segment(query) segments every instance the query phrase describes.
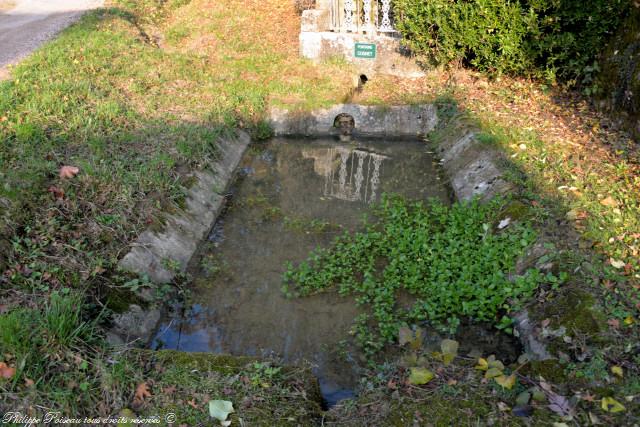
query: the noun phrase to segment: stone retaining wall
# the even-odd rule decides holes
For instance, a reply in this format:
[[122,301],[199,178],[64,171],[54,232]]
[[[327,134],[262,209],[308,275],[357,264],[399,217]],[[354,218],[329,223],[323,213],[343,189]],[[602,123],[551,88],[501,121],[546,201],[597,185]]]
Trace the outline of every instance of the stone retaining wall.
[[329,108],[303,113],[275,108],[271,110],[270,123],[276,136],[318,136],[337,135],[338,131],[334,126],[335,118],[340,114],[350,114],[354,119],[355,123],[354,136],[375,137],[415,138],[425,136],[435,128],[438,122],[437,109],[431,104],[395,106],[372,106],[353,104],[339,104]]

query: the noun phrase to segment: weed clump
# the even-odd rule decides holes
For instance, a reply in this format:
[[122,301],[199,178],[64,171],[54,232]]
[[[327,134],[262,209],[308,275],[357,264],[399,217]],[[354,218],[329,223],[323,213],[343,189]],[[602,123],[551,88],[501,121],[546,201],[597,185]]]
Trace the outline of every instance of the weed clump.
[[[336,239],[332,247],[315,250],[306,261],[297,266],[289,265],[284,277],[284,291],[289,295],[303,296],[336,288],[343,295],[354,295],[358,304],[371,308],[357,319],[354,332],[360,344],[371,354],[396,338],[399,327],[406,323],[428,322],[442,330],[453,334],[463,319],[493,323],[500,328],[508,329],[513,321],[505,314],[516,309],[531,296],[539,285],[546,281],[557,283],[558,279],[550,275],[545,276],[536,269],[530,269],[520,276],[509,278],[517,259],[537,237],[531,225],[526,223],[514,223],[502,231],[493,229],[504,202],[499,200],[483,205],[476,201],[456,204],[450,207],[435,201],[427,205],[420,202],[409,202],[397,197],[385,197],[375,212],[378,222],[367,224],[364,231],[352,234],[347,233]],[[399,307],[398,297],[408,293],[413,301],[410,307]]]

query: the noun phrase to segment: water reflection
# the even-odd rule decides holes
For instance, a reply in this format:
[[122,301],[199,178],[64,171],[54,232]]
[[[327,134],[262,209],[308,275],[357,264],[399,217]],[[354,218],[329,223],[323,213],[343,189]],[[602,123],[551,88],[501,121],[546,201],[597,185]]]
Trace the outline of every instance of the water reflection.
[[350,148],[342,146],[326,148],[311,148],[302,150],[303,158],[314,158],[314,171],[324,178],[324,189],[323,193],[325,197],[331,197],[347,201],[363,201],[370,204],[376,201],[378,188],[380,183],[380,174],[383,160],[390,158],[384,155],[356,148]]

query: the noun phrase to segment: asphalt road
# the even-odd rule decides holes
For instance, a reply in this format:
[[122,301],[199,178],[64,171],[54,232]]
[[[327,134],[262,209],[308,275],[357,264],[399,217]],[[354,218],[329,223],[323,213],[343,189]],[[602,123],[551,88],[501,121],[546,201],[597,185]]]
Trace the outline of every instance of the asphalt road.
[[88,10],[102,6],[104,0],[12,0],[15,6],[7,10],[0,11],[0,79],[8,76],[7,66],[18,62],[36,49],[44,42],[52,38],[60,31],[72,23]]

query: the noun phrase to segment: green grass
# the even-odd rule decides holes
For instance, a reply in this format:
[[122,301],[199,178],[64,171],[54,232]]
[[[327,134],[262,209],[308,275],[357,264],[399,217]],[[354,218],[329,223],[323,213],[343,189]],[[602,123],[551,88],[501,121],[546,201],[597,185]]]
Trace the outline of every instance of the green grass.
[[[97,404],[99,395],[90,392],[91,389],[99,390],[102,385],[103,375],[110,375],[97,369],[96,364],[102,364],[97,351],[102,342],[97,332],[100,315],[88,318],[82,294],[65,289],[62,293],[54,292],[41,309],[27,308],[20,308],[0,317],[0,360],[17,370],[12,379],[1,380],[0,387],[6,393],[12,393],[27,399],[37,397],[45,407],[53,404],[70,413],[80,413],[83,409]],[[23,400],[19,399],[15,410],[22,409]]]

